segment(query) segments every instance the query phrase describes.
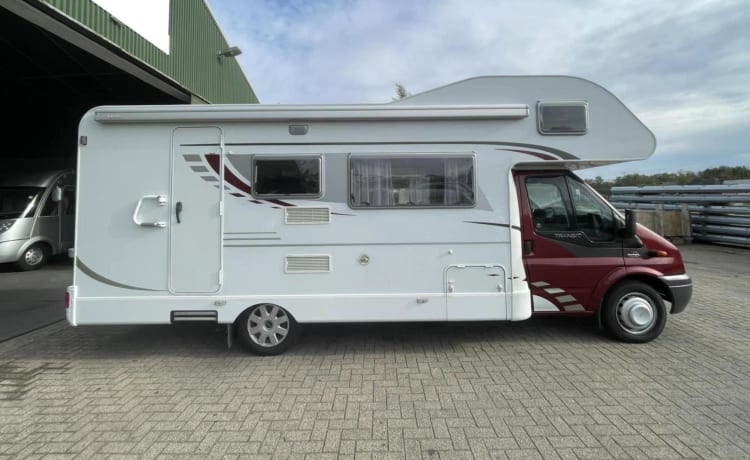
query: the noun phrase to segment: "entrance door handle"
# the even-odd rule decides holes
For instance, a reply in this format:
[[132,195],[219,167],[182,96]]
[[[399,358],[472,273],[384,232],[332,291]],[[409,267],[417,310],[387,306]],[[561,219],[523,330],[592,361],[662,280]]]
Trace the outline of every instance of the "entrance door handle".
[[183,207],[182,202],[177,202],[175,208],[176,216],[176,220],[178,224],[181,223],[180,217],[180,213],[182,212]]
[[166,228],[166,222],[161,221],[153,222],[144,222],[140,220],[139,216],[140,210],[144,200],[155,200],[159,206],[165,206],[167,203],[167,197],[164,195],[145,195],[139,200],[133,214],[133,220],[136,225],[141,226],[151,227]]

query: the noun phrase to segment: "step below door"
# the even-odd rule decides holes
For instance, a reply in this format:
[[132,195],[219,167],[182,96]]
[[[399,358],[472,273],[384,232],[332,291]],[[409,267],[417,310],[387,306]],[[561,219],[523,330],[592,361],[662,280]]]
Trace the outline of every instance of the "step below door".
[[505,289],[505,271],[501,265],[453,265],[446,270],[447,305],[448,320],[507,320],[507,304]]
[[214,293],[220,290],[222,279],[222,234],[223,174],[222,131],[216,127],[179,128],[174,131],[172,149],[172,168],[170,205],[171,209],[170,225],[170,292],[178,294]]

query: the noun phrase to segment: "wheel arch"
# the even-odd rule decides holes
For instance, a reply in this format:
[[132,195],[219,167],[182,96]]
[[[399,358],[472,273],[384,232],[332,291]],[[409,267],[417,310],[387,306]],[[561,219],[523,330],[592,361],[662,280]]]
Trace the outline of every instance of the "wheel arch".
[[259,306],[264,305],[273,305],[283,309],[296,323],[297,320],[290,310],[286,307],[277,303],[273,302],[258,302],[241,309],[234,315],[234,319],[230,322],[236,326],[237,326],[239,321],[243,314]]
[[55,245],[47,238],[39,236],[31,237],[26,243],[24,243],[21,247],[16,256],[16,260],[20,260],[24,253],[32,246],[37,244],[44,245],[48,249],[50,257],[55,255]]
[[672,294],[669,288],[660,278],[662,276],[659,272],[643,267],[634,268],[626,267],[620,267],[599,283],[594,294],[596,313],[596,322],[598,327],[602,326],[601,314],[602,310],[602,306],[608,294],[622,283],[633,281],[641,282],[653,288],[665,300],[671,303],[673,302]]

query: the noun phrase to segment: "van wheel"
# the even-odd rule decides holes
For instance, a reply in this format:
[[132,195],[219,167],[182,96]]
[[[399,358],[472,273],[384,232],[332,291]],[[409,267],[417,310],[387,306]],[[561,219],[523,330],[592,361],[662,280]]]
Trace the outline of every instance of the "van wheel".
[[651,341],[660,335],[666,323],[666,309],[663,301],[658,292],[648,285],[640,282],[632,281],[622,283],[609,292],[604,301],[602,315],[602,321],[609,332],[616,338],[622,341],[634,343],[643,343]]
[[294,343],[299,331],[299,326],[292,316],[285,309],[273,304],[259,304],[248,309],[240,315],[237,321],[237,329],[244,345],[253,353],[260,355],[277,355],[288,349]]
[[21,271],[26,271],[38,269],[45,265],[50,256],[50,251],[46,245],[42,244],[34,244],[27,248],[16,263],[16,265]]

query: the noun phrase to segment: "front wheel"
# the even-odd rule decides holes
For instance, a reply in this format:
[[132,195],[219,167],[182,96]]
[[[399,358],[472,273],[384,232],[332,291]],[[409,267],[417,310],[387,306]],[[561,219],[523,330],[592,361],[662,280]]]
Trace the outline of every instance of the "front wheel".
[[603,323],[609,332],[616,338],[622,341],[634,343],[643,343],[651,341],[660,335],[666,323],[666,309],[660,294],[650,286],[642,282],[630,281],[616,286],[606,297],[603,304],[602,319]]
[[277,305],[269,304],[259,304],[248,309],[240,315],[236,323],[239,335],[243,343],[252,353],[260,355],[277,355],[288,349],[294,343],[299,331],[299,326],[292,316],[285,310]]
[[16,263],[17,268],[23,271],[35,270],[41,268],[48,260],[50,256],[50,252],[46,245],[42,244],[34,244],[27,248]]

